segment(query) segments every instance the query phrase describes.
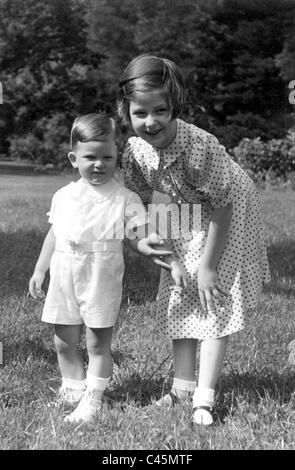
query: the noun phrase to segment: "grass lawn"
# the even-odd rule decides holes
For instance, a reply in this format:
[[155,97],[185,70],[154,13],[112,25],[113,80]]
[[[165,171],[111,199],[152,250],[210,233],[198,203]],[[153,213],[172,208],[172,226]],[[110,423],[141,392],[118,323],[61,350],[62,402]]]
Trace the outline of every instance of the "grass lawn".
[[66,183],[71,177],[57,176],[32,176],[0,175],[0,247],[1,251],[0,274],[0,339],[4,347],[4,363],[0,368],[0,449],[95,449],[124,450],[141,449],[182,450],[205,449],[219,450],[226,449],[246,450],[251,449],[295,449],[294,369],[287,365],[288,352],[287,345],[295,336],[295,191],[268,190],[261,193],[272,279],[262,296],[257,310],[249,314],[247,326],[242,332],[232,336],[223,372],[218,386],[214,427],[197,429],[191,426],[191,403],[176,406],[173,411],[155,409],[151,402],[170,387],[172,378],[171,344],[155,332],[155,301],[159,271],[148,261],[126,250],[126,269],[124,298],[113,341],[114,374],[107,393],[107,399],[97,425],[75,426],[64,423],[59,411],[52,405],[60,380],[50,326],[40,323],[42,304],[27,296],[28,283],[48,226],[46,214],[53,192]]

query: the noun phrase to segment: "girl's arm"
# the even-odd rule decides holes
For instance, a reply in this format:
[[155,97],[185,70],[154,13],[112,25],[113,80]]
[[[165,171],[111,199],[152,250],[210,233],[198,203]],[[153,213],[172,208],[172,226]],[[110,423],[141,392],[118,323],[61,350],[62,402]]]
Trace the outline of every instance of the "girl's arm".
[[133,240],[129,240],[129,244],[131,248],[139,253],[149,257],[152,257],[155,264],[171,272],[171,276],[176,286],[183,287],[187,287],[187,283],[185,275],[173,253],[170,246],[161,237],[156,231],[157,230],[148,223],[144,226],[138,227],[136,233],[137,238]]
[[55,245],[55,237],[53,232],[53,228],[51,227],[46,236],[37,262],[35,268],[34,272],[29,284],[29,291],[33,298],[37,299],[42,298],[44,294],[41,289],[46,273],[50,267],[50,263],[52,255],[54,251]]
[[217,270],[217,266],[226,243],[232,216],[232,203],[222,208],[214,208],[209,228],[207,239],[204,251],[198,271],[198,285],[200,300],[204,311],[207,311],[208,306],[213,312],[214,310],[213,296],[222,303],[222,299],[221,295],[228,296],[228,293],[223,290],[220,286],[216,270]]

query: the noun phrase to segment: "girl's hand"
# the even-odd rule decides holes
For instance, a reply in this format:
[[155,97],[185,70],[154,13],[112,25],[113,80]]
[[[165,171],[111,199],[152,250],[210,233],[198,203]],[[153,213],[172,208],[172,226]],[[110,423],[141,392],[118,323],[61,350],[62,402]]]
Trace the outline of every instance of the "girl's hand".
[[198,272],[198,286],[199,296],[202,308],[205,316],[207,316],[209,310],[215,313],[215,306],[214,301],[216,300],[222,306],[224,303],[224,297],[228,297],[229,293],[222,289],[219,282],[218,276],[216,271],[204,266],[200,265]]
[[156,249],[152,246],[163,246],[164,242],[160,236],[154,233],[145,238],[139,239],[129,240],[129,244],[131,248],[143,255],[152,258],[154,263],[161,267],[162,267],[170,271],[171,269],[170,264],[167,263],[160,257],[165,256],[169,256],[173,254],[173,252],[166,249],[162,249],[158,248]]
[[45,275],[44,273],[38,272],[34,272],[34,273],[29,283],[29,291],[32,297],[37,300],[39,299],[43,299],[45,295],[46,294],[42,291],[41,287],[44,281]]

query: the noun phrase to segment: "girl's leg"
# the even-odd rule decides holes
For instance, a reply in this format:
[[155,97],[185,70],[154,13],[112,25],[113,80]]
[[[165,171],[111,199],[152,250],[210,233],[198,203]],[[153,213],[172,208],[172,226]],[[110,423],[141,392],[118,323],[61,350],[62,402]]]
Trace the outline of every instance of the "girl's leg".
[[58,358],[58,362],[62,377],[62,385],[59,393],[61,401],[66,404],[77,404],[81,397],[85,389],[83,362],[81,353],[77,347],[80,342],[81,332],[81,325],[55,325],[55,331],[54,340]]
[[77,407],[72,414],[67,417],[65,421],[74,423],[83,422],[93,422],[96,418],[101,409],[101,402],[103,393],[107,386],[112,372],[111,344],[113,328],[102,328],[98,329],[86,328],[86,340],[89,359],[89,363],[86,380],[86,391]]
[[195,375],[196,361],[196,356],[197,340],[193,339],[177,339],[173,341],[174,378],[172,386],[171,393],[166,395],[155,403],[159,406],[172,406],[175,401],[180,398],[186,398],[190,392],[194,392],[196,385]]
[[199,371],[198,386],[195,391],[193,400],[196,410],[194,413],[194,418],[197,424],[212,424],[213,419],[209,410],[212,408],[214,401],[214,393],[216,385],[220,375],[228,343],[228,336],[217,338],[218,339],[203,340],[201,344],[200,355],[200,364]]

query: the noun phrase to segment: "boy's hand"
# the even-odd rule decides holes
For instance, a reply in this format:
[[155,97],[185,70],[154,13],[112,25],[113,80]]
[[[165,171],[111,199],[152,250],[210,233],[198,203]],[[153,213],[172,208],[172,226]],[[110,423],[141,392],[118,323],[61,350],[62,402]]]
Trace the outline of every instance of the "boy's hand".
[[222,307],[226,298],[230,294],[224,290],[220,285],[218,277],[216,270],[213,270],[207,267],[200,265],[198,272],[198,286],[199,296],[202,308],[205,316],[207,316],[209,310],[215,313],[215,306],[214,301],[216,300]]
[[39,299],[43,299],[45,295],[41,288],[42,285],[45,277],[45,274],[40,272],[34,272],[34,273],[29,283],[29,291],[32,297],[37,300]]
[[170,263],[171,271],[171,276],[173,280],[176,287],[182,288],[186,288],[187,286],[187,282],[185,274],[182,269],[181,267],[176,260],[174,260]]

